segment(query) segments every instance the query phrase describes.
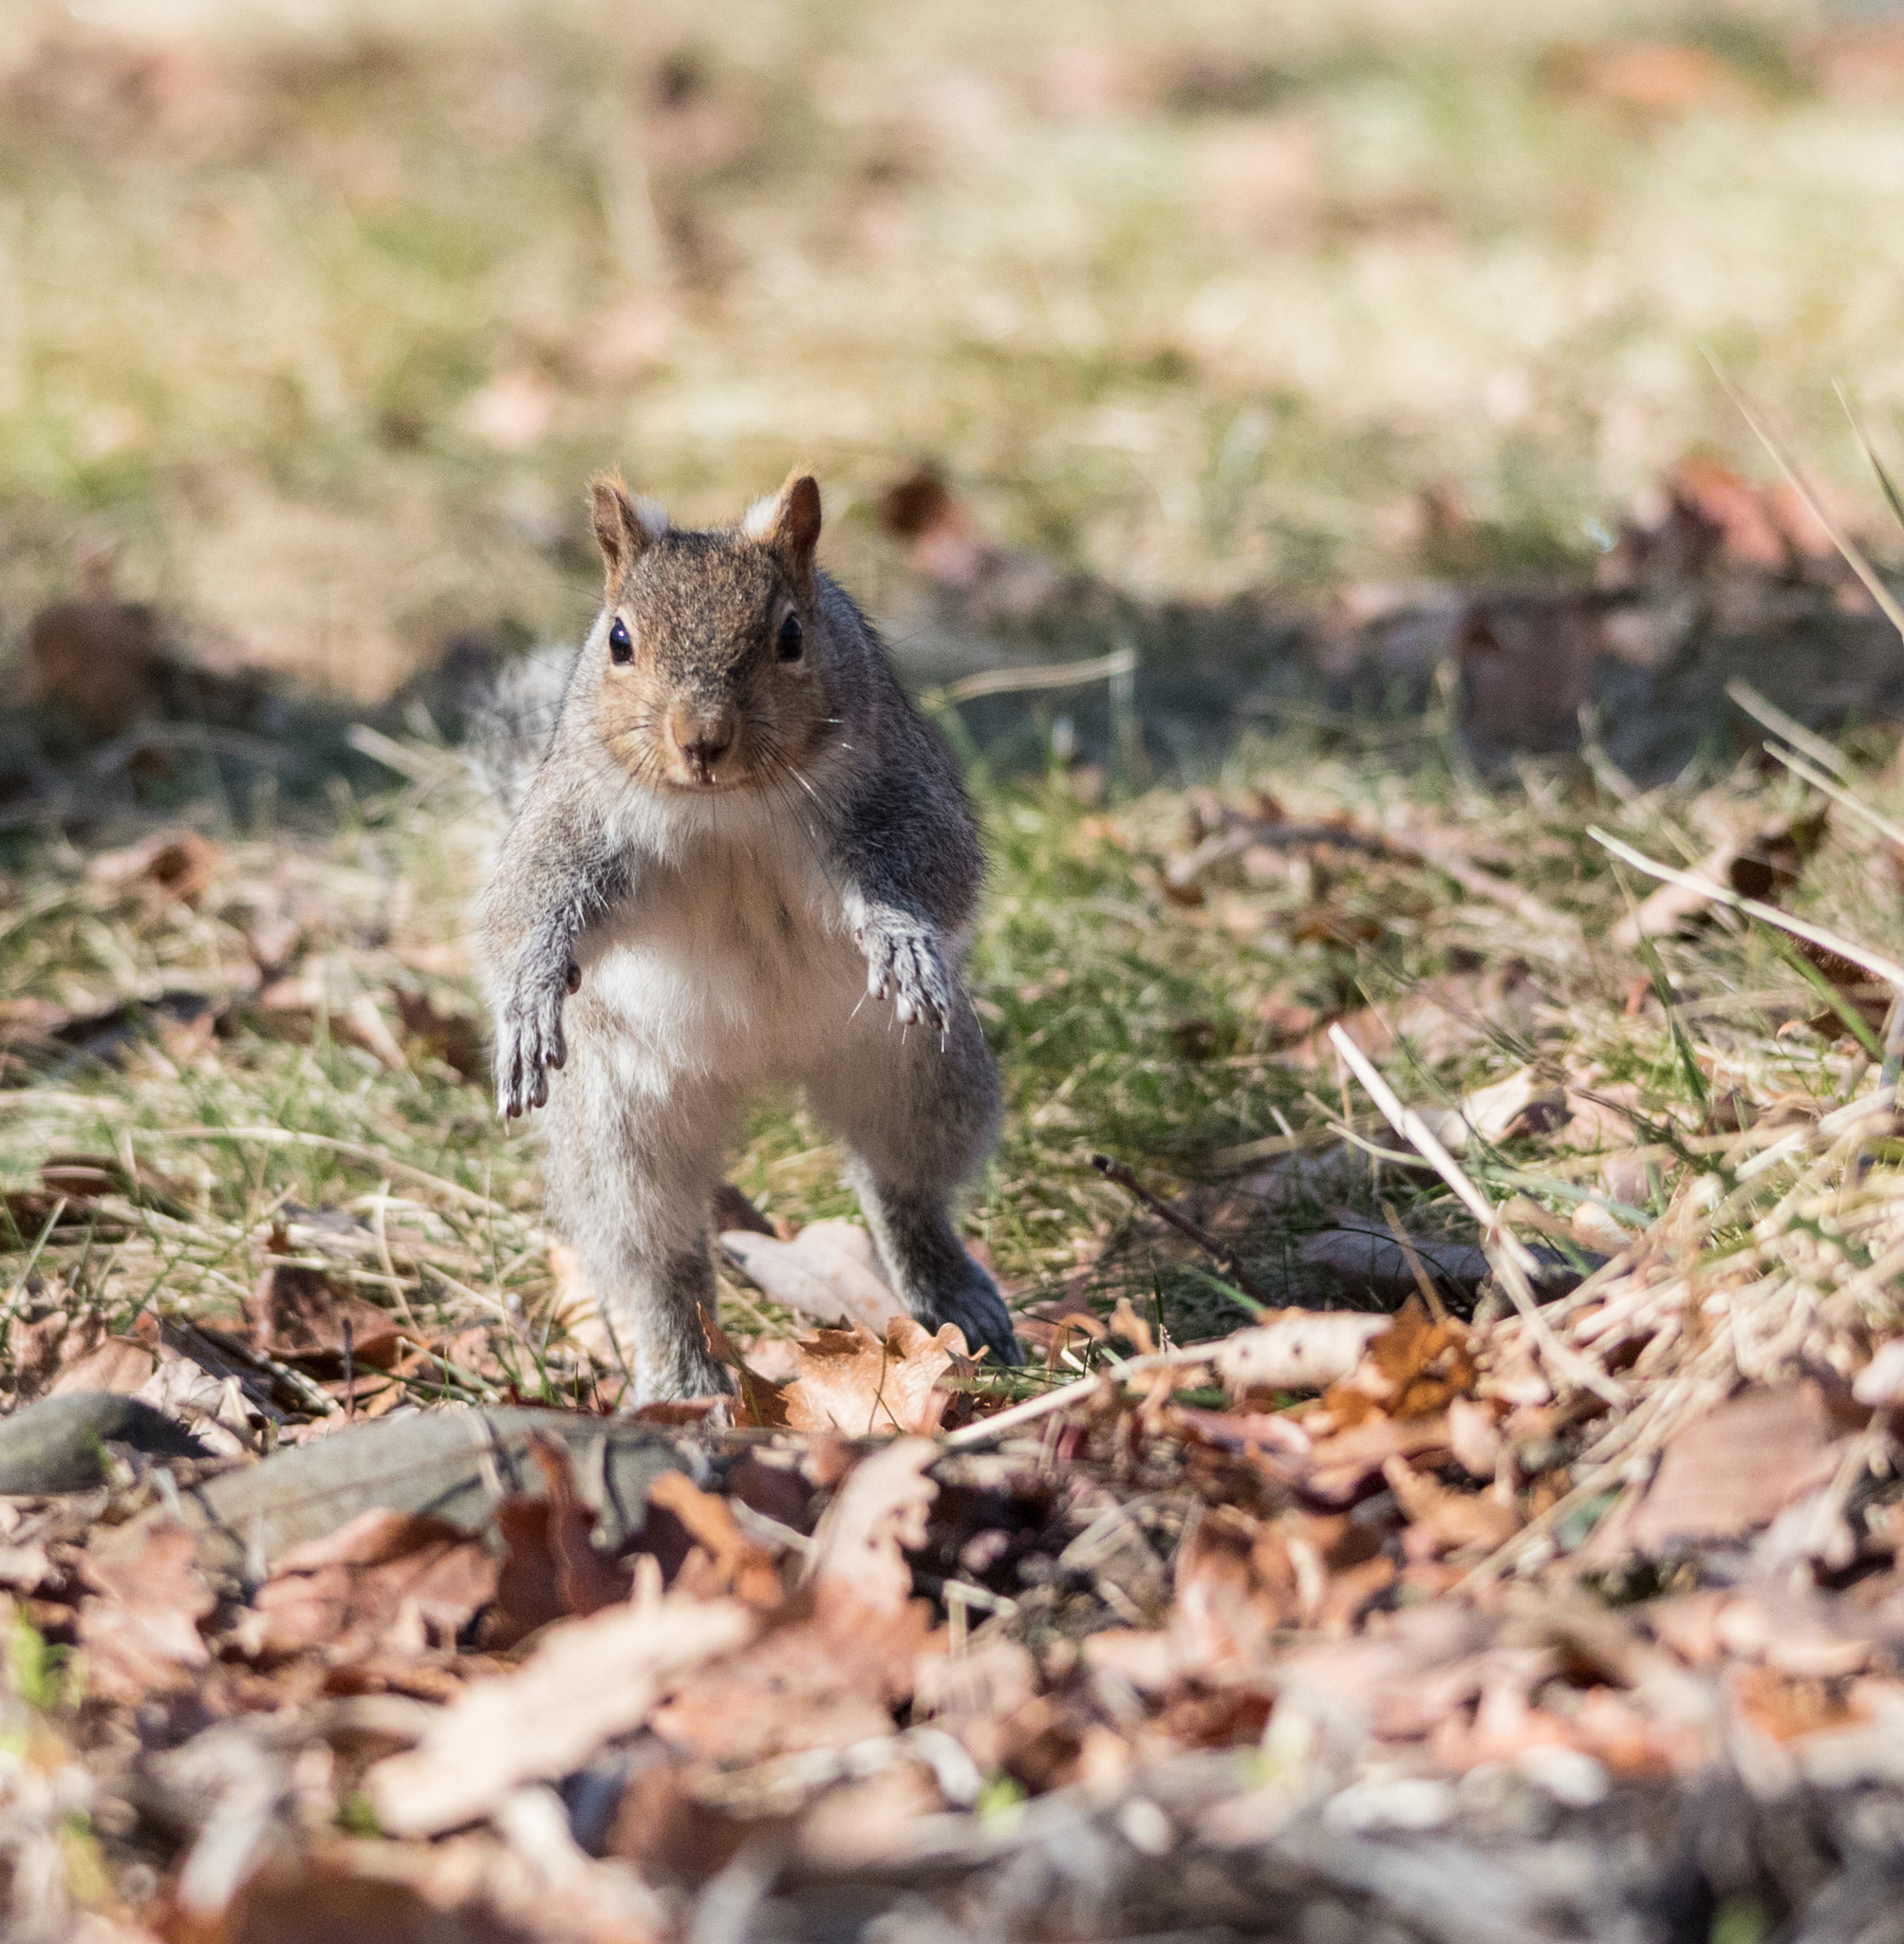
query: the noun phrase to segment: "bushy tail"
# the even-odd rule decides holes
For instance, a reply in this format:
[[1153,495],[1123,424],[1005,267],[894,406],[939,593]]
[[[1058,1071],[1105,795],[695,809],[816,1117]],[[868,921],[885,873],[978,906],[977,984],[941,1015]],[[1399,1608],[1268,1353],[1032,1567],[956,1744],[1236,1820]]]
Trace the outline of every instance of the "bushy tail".
[[553,735],[576,656],[574,648],[553,645],[534,648],[503,664],[489,685],[468,700],[464,716],[464,755],[477,791],[499,823],[512,817]]

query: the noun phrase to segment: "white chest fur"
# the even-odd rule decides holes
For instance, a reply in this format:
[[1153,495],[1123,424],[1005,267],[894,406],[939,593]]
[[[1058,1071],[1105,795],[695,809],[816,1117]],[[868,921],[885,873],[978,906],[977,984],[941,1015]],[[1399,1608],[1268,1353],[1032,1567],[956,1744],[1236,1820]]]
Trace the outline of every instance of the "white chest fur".
[[[848,928],[839,892],[825,874],[812,835],[797,818],[731,797],[660,832],[665,842],[644,847],[630,893],[577,940],[583,979],[625,1051],[644,1065],[744,1081],[802,1072],[854,1021],[867,987],[864,961]],[[867,1007],[867,1027],[882,1009]]]

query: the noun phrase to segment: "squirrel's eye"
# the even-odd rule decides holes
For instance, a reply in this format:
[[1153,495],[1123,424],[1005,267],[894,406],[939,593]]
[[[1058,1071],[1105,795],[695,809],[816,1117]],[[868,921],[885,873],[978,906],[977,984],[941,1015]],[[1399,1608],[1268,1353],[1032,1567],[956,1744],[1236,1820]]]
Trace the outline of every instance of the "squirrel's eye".
[[630,633],[625,622],[618,616],[612,623],[608,637],[611,658],[616,664],[626,664],[632,659],[633,647]]
[[783,620],[777,634],[777,658],[783,662],[792,662],[799,659],[802,653],[803,628],[797,614],[790,611]]

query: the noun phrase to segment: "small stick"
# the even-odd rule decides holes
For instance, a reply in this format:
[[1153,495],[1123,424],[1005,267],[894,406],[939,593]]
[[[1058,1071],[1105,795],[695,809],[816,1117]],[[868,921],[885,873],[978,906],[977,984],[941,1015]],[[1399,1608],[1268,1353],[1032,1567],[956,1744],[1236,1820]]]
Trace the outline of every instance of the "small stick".
[[1328,1037],[1392,1126],[1425,1157],[1482,1225],[1485,1250],[1503,1284],[1553,1369],[1620,1409],[1630,1401],[1626,1389],[1559,1341],[1536,1302],[1529,1276],[1540,1268],[1527,1247],[1503,1226],[1498,1211],[1481,1194],[1418,1113],[1406,1108],[1353,1039],[1337,1025],[1330,1027]]
[[1210,1361],[1219,1344],[1208,1342],[1179,1347],[1124,1360],[1106,1371],[1089,1375],[1028,1400],[945,1435],[941,1442],[947,1449],[960,1449],[981,1443],[1001,1432],[1015,1429],[1083,1400],[1085,1394],[1143,1372]]
[[1129,1168],[1103,1154],[1092,1154],[1090,1164],[1110,1181],[1123,1188],[1145,1206],[1209,1255],[1223,1270],[1226,1276],[1250,1300],[1267,1308],[1277,1307],[1274,1298],[1252,1281],[1233,1250],[1196,1225],[1146,1187]]
[[1390,1230],[1408,1262],[1432,1320],[1438,1325],[1445,1325],[1450,1320],[1438,1290],[1424,1264],[1411,1238],[1402,1226],[1391,1203],[1383,1198],[1380,1206]]
[[354,1383],[354,1334],[351,1319],[346,1316],[342,1320],[344,1374],[345,1387],[345,1409],[347,1418],[354,1422],[355,1411]]

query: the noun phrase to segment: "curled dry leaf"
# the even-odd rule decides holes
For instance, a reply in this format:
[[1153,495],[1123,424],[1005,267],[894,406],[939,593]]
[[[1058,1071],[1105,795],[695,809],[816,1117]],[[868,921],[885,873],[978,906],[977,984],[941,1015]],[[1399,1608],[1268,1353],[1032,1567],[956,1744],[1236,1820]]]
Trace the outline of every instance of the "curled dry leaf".
[[797,1345],[798,1374],[783,1388],[787,1423],[793,1430],[861,1437],[897,1432],[923,1433],[937,1430],[948,1398],[935,1387],[965,1352],[964,1339],[956,1325],[946,1324],[935,1336],[906,1316],[890,1322],[882,1340],[860,1324],[848,1331],[822,1330]]
[[1349,1375],[1356,1367],[1369,1344],[1390,1327],[1390,1318],[1349,1311],[1324,1312],[1290,1309],[1275,1314],[1260,1324],[1235,1333],[1213,1347],[1211,1363],[1234,1398],[1255,1391],[1320,1391]]
[[741,1645],[756,1632],[756,1618],[737,1600],[704,1601],[671,1596],[643,1604],[625,1604],[551,1628],[528,1661],[513,1673],[474,1683],[436,1719],[415,1749],[384,1760],[370,1769],[364,1783],[383,1828],[396,1835],[434,1834],[484,1816],[522,1783],[559,1779],[583,1766],[599,1747],[642,1726],[668,1683],[699,1665]]
[[159,832],[128,849],[97,854],[87,863],[87,882],[114,891],[148,888],[190,905],[198,902],[225,864],[225,853],[219,846],[190,829]]
[[498,1578],[493,1645],[510,1645],[552,1619],[595,1614],[628,1598],[632,1569],[597,1547],[592,1540],[598,1513],[579,1500],[567,1449],[538,1436],[531,1442],[527,1454],[543,1475],[547,1496],[513,1495],[497,1504],[495,1518],[506,1548]]
[[939,1453],[925,1439],[903,1438],[862,1460],[840,1487],[815,1537],[809,1578],[820,1604],[849,1605],[874,1615],[891,1616],[904,1611],[911,1599],[912,1579],[904,1552],[925,1544],[928,1514],[939,1486],[924,1474]]
[[878,1271],[869,1234],[856,1224],[830,1220],[809,1224],[789,1243],[748,1229],[726,1229],[720,1237],[723,1251],[767,1296],[819,1322],[831,1323],[843,1318],[880,1336],[907,1312]]
[[[1763,902],[1775,899],[1797,883],[1804,864],[1823,834],[1826,817],[1820,813],[1800,819],[1785,819],[1720,841],[1689,874],[1714,887]],[[1615,926],[1610,939],[1616,947],[1631,951],[1642,939],[1669,936],[1711,909],[1713,896],[1689,885],[1664,883]]]
[[682,1684],[655,1716],[655,1731],[674,1746],[710,1762],[756,1761],[793,1750],[849,1746],[890,1733],[892,1706],[908,1695],[930,1628],[929,1607],[912,1598],[912,1573],[905,1552],[924,1545],[938,1486],[924,1475],[938,1449],[924,1439],[901,1439],[865,1458],[846,1478],[816,1534],[807,1581],[812,1610],[804,1619],[789,1615],[745,1654],[710,1664]]
[[354,1366],[386,1370],[401,1355],[398,1320],[334,1280],[324,1269],[273,1261],[261,1271],[247,1300],[246,1313],[257,1348],[276,1359],[308,1364],[327,1374],[341,1374],[347,1324]]

